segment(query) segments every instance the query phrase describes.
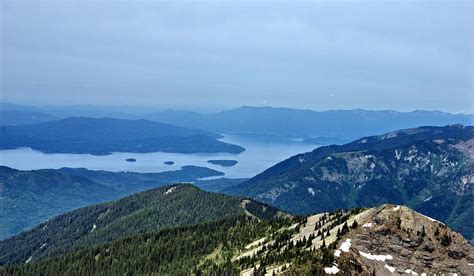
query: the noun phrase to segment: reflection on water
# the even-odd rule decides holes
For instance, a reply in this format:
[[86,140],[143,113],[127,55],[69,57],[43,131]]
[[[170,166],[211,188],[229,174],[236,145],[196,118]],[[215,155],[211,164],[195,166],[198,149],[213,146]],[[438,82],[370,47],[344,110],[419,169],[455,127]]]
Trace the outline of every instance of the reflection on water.
[[[254,176],[273,165],[296,154],[313,150],[316,146],[297,142],[284,143],[280,142],[261,142],[236,135],[226,135],[222,140],[223,141],[243,146],[247,150],[238,155],[225,153],[213,154],[187,154],[154,152],[156,153],[115,153],[105,156],[97,156],[86,154],[46,154],[26,148],[0,151],[0,165],[23,170],[66,167],[77,168],[85,168],[93,170],[122,171],[149,172],[159,172],[179,169],[186,164],[211,168],[225,173],[225,177],[232,178],[245,178]],[[208,159],[228,159],[237,160],[238,164],[232,167],[224,167],[207,163]],[[127,162],[126,158],[135,158],[137,162]],[[164,161],[173,161],[174,165],[165,165]]]

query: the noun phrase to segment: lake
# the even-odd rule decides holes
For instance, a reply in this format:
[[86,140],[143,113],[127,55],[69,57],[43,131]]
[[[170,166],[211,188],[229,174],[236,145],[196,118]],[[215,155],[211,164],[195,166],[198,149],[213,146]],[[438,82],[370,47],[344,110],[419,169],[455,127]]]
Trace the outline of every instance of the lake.
[[[313,150],[316,146],[296,141],[292,142],[263,142],[238,135],[231,135],[225,134],[221,141],[227,142],[243,146],[246,150],[239,155],[225,153],[211,154],[188,154],[156,152],[152,153],[129,153],[119,152],[104,156],[98,156],[87,154],[47,154],[27,148],[23,148],[12,150],[0,150],[0,165],[22,170],[43,169],[49,168],[56,169],[64,167],[79,168],[85,168],[93,170],[145,172],[159,172],[177,170],[186,165],[193,165],[211,168],[225,173],[226,178],[249,178],[259,173],[277,163],[297,154]],[[207,163],[211,159],[228,159],[237,160],[238,164],[232,167],[224,167]],[[134,158],[137,162],[127,162],[126,158]],[[164,161],[173,161],[174,165],[165,165]]]

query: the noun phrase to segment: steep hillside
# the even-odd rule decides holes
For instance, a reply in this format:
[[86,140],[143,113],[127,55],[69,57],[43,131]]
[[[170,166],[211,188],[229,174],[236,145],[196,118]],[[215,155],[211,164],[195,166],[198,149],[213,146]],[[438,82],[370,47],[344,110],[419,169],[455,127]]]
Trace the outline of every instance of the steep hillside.
[[133,195],[120,200],[87,207],[61,215],[29,231],[0,242],[0,266],[15,263],[22,263],[28,260],[36,260],[44,257],[57,255],[82,249],[92,245],[101,244],[132,235],[154,231],[165,228],[194,224],[214,220],[248,215],[264,219],[271,218],[280,214],[277,210],[254,201],[213,193],[205,192],[188,184],[176,185],[162,187]]
[[126,120],[106,118],[99,118],[73,117],[49,122],[25,126],[3,126],[0,130],[0,149],[12,149],[20,147],[28,147],[45,152],[73,153],[108,154],[112,152],[154,152],[205,153],[220,152],[239,153],[245,150],[242,147],[218,141],[219,135],[201,130],[184,128],[161,123],[143,120]]
[[474,250],[461,235],[452,231],[443,224],[403,206],[385,205],[374,208],[318,214],[309,217],[281,218],[270,220],[260,220],[250,216],[240,216],[215,222],[164,230],[130,237],[61,256],[36,261],[32,259],[26,264],[5,268],[4,272],[12,275],[33,274],[55,274],[70,275],[77,273],[100,275],[135,274],[165,274],[182,275],[186,274],[205,275],[323,275],[330,274],[349,275],[391,275],[391,273],[428,275],[435,273],[471,275],[474,262]]
[[53,217],[80,207],[119,198],[128,195],[171,183],[182,182],[193,182],[203,177],[218,176],[223,173],[205,167],[185,166],[180,170],[156,173],[113,172],[66,168],[55,170],[44,170],[22,171],[0,166],[0,240],[12,236],[29,229]]
[[423,125],[441,126],[456,123],[470,125],[474,124],[474,119],[472,115],[460,114],[452,114],[441,112],[427,111],[400,112],[389,110],[380,111],[360,110],[334,110],[319,112],[312,110],[307,110],[284,108],[262,107],[253,107],[246,106],[235,109],[211,114],[203,114],[181,111],[166,111],[149,115],[144,118],[187,127],[196,127],[220,133],[233,133],[259,135],[268,139],[272,137],[277,140],[285,140],[297,138],[306,138],[306,142],[321,144],[349,141],[365,136],[378,134],[399,129],[415,127]]
[[391,275],[391,273],[408,274],[423,273],[427,275],[445,273],[457,273],[461,275],[469,275],[473,272],[474,256],[474,248],[460,235],[439,222],[403,206],[385,205],[368,209],[358,209],[348,212],[323,213],[311,216],[287,229],[290,235],[277,235],[256,241],[246,246],[244,251],[233,257],[237,263],[255,265],[243,271],[245,275],[252,275],[255,271],[260,272],[265,271],[269,276],[273,273],[284,272],[295,275],[305,275],[314,274],[318,275],[331,274],[347,275],[349,273],[367,275]]
[[23,125],[41,123],[56,120],[60,118],[47,114],[40,112],[15,111],[10,111],[0,110],[0,125],[4,126],[7,125]]
[[113,189],[83,177],[63,174],[53,170],[33,171],[21,171],[0,166],[0,239],[8,237],[30,228],[54,216],[69,210],[101,201],[110,200],[114,193]]
[[363,138],[341,146],[330,146],[318,148],[311,152],[295,156],[272,167],[247,181],[225,190],[229,193],[248,196],[275,206],[289,212],[301,214],[361,206],[372,206],[385,203],[403,204],[446,223],[470,239],[474,238],[474,198],[473,193],[474,173],[474,128],[457,125],[442,127],[423,127],[398,131],[382,135]]

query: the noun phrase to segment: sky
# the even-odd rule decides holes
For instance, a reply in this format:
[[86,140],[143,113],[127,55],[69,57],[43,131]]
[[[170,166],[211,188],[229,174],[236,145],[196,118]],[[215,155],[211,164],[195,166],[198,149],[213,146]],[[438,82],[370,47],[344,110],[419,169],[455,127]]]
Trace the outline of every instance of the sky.
[[474,1],[313,1],[309,2],[291,1],[168,1],[143,1],[1,0],[0,5],[1,26],[0,75],[1,101],[25,104],[52,105],[75,105],[79,104],[196,107],[276,106],[319,110],[360,108],[377,110],[386,109],[407,111],[419,109],[474,113],[473,75],[474,29]]

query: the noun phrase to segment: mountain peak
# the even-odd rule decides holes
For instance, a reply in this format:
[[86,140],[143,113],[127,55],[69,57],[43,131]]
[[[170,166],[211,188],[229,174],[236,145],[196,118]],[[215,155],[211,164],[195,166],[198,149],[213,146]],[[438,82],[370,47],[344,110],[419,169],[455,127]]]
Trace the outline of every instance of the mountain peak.
[[336,261],[345,267],[352,262],[358,263],[349,266],[353,268],[360,266],[364,271],[373,271],[378,275],[393,273],[425,274],[454,273],[465,275],[472,273],[472,265],[474,261],[474,250],[461,235],[453,231],[443,223],[419,213],[405,206],[386,204],[363,212],[357,217],[359,226],[340,238],[336,246]]
[[[239,260],[250,256],[254,256],[267,266],[267,273],[278,272],[286,272],[292,274],[309,274],[308,269],[303,262],[286,260],[280,263],[267,263],[271,260],[278,260],[277,254],[292,255],[284,252],[292,248],[301,248],[300,256],[304,256],[306,252],[321,252],[320,262],[325,265],[324,270],[325,274],[352,273],[387,275],[393,273],[418,275],[441,274],[449,273],[467,275],[471,274],[474,261],[474,250],[461,235],[451,230],[442,223],[416,212],[405,206],[386,204],[377,207],[366,209],[357,209],[350,211],[340,211],[312,215],[286,229],[293,231],[291,237],[286,237],[287,241],[281,241],[281,237],[257,240],[245,246],[246,250],[235,256],[233,260]],[[250,275],[257,270],[262,271],[260,266],[242,271]]]

